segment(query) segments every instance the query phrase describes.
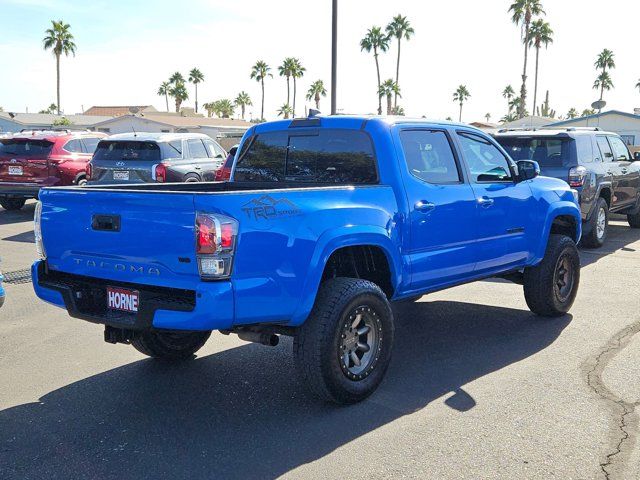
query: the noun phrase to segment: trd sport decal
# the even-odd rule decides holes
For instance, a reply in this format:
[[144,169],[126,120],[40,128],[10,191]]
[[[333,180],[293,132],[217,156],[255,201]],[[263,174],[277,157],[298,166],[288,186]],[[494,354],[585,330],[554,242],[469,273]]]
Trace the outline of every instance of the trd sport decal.
[[246,213],[248,217],[257,220],[263,219],[267,220],[271,219],[295,216],[302,213],[300,209],[292,202],[285,198],[276,199],[268,195],[263,196],[252,200],[243,205],[242,210]]

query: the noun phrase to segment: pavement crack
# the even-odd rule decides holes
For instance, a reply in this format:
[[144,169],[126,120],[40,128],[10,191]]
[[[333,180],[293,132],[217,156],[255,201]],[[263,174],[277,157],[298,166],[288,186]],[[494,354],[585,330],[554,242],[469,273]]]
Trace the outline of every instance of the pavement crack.
[[635,413],[635,408],[640,402],[630,403],[623,400],[606,386],[602,378],[603,373],[608,364],[629,344],[634,335],[640,332],[640,321],[636,321],[615,334],[597,354],[585,363],[587,385],[600,397],[612,406],[616,422],[615,440],[600,466],[605,479],[610,480],[613,471],[621,471],[624,467],[624,462],[630,453],[630,448],[634,445],[630,442],[632,432],[627,418]]

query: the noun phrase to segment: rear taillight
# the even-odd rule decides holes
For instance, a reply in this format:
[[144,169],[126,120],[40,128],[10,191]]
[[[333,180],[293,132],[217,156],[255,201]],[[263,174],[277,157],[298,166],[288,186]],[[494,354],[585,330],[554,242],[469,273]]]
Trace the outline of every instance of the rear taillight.
[[568,182],[571,187],[583,187],[585,179],[587,175],[587,169],[581,165],[576,167],[572,167],[569,171]]
[[234,219],[223,215],[198,213],[196,217],[195,233],[196,237],[196,251],[200,275],[204,279],[218,279],[230,277],[238,231],[238,222]]
[[230,179],[231,169],[227,167],[222,167],[216,171],[215,174],[215,181],[226,181]]
[[87,163],[86,168],[85,166],[86,176],[87,181],[91,180],[92,170],[91,163]]
[[46,260],[46,254],[43,243],[42,239],[41,226],[41,222],[42,204],[39,200],[36,204],[34,215],[34,233],[36,250],[38,255],[42,260]]
[[156,165],[155,166],[154,173],[154,177],[156,181],[162,183],[166,182],[167,174],[167,172],[166,165],[162,164],[158,164]]

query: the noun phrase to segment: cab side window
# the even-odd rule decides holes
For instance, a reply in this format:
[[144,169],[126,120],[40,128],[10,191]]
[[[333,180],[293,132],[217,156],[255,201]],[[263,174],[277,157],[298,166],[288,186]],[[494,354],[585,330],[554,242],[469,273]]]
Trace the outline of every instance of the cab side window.
[[469,168],[471,175],[471,180],[475,183],[482,183],[509,182],[513,181],[509,161],[505,155],[501,153],[499,149],[488,140],[479,135],[471,133],[459,131],[457,134],[461,145],[464,158]]
[[619,161],[631,161],[631,156],[627,148],[627,147],[621,139],[617,137],[608,137],[611,146],[613,150],[614,156],[614,160]]
[[441,131],[415,130],[405,130],[400,132],[400,136],[402,147],[409,172],[414,176],[427,183],[436,184],[459,183],[462,179],[449,141],[445,132]]
[[75,153],[84,153],[82,143],[80,139],[73,139],[71,140],[70,140],[65,144],[63,148],[68,152]]
[[606,137],[604,136],[596,136],[597,142],[601,155],[602,161],[607,162],[611,162],[614,160],[614,156],[612,150]]

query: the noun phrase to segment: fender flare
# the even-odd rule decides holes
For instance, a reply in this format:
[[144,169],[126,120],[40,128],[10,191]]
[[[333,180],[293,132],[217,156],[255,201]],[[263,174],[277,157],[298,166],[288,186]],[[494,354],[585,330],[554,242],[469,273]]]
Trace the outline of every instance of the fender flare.
[[534,264],[538,264],[544,257],[551,232],[551,227],[555,219],[560,216],[570,216],[574,218],[576,227],[576,244],[580,241],[582,230],[582,221],[580,211],[576,204],[568,201],[561,201],[551,205],[546,215],[543,231],[535,254]]
[[346,247],[365,245],[369,245],[381,248],[387,259],[391,275],[391,283],[395,290],[402,280],[402,265],[400,249],[393,241],[388,232],[381,226],[345,226],[326,231],[318,238],[314,252],[312,256],[303,287],[300,301],[291,319],[290,325],[297,326],[304,322],[312,310],[320,284],[323,272],[329,258],[336,250]]

